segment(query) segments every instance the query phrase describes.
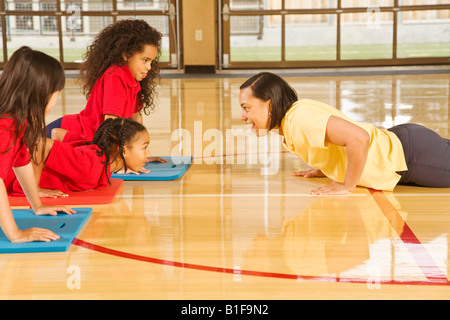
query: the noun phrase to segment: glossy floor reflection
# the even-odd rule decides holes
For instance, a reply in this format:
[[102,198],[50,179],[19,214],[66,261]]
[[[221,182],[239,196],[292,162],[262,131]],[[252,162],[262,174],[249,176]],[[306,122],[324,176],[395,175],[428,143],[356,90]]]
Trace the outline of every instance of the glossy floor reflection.
[[[125,182],[124,189],[113,204],[94,207],[93,217],[70,250],[64,253],[1,255],[0,260],[0,299],[347,299],[448,299],[450,295],[450,269],[448,264],[450,232],[450,189],[432,189],[400,186],[390,193],[358,188],[351,197],[311,197],[306,194],[318,184],[328,183],[327,179],[307,179],[290,177],[289,172],[306,166],[301,160],[283,150],[278,136],[271,134],[266,140],[254,138],[240,122],[238,94],[243,78],[208,79],[163,79],[159,88],[159,106],[145,121],[151,136],[152,155],[193,155],[194,163],[180,180],[165,182]],[[301,96],[319,100],[337,107],[356,120],[387,127],[406,122],[421,123],[450,138],[450,75],[435,75],[286,78]],[[78,86],[70,79],[58,105],[49,116],[49,122],[63,114],[78,112],[85,103]]]

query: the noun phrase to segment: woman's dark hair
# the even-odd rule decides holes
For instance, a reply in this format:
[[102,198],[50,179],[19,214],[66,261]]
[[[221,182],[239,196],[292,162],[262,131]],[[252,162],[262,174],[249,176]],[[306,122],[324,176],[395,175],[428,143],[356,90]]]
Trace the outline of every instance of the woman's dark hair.
[[240,89],[251,88],[253,93],[253,96],[265,102],[270,99],[272,103],[272,112],[270,126],[269,130],[271,130],[275,127],[280,126],[282,120],[289,109],[298,99],[297,93],[287,82],[277,75],[267,72],[262,72],[252,77],[241,85]]
[[137,19],[129,19],[127,20],[120,20],[116,23],[108,26],[99,33],[92,43],[88,46],[83,58],[86,60],[81,64],[78,78],[83,84],[83,91],[87,99],[88,98],[96,82],[108,68],[114,65],[121,66],[127,64],[122,55],[123,53],[128,58],[137,52],[143,52],[145,45],[152,45],[156,47],[158,51],[156,59],[152,61],[151,68],[147,76],[140,83],[141,88],[137,100],[138,106],[142,106],[145,114],[148,114],[155,106],[157,80],[160,76],[160,69],[158,64],[161,52],[162,34],[148,24],[146,21]]
[[[123,161],[125,172],[127,167],[123,153],[124,146],[129,145],[136,139],[136,135],[139,133],[147,130],[143,125],[131,119],[125,118],[108,118],[98,128],[91,143],[96,145],[101,149],[96,153],[100,156],[106,155],[105,168],[105,172],[109,180],[107,173],[107,166],[114,162],[119,155]],[[113,159],[110,158],[118,147],[117,155],[116,153]]]
[[42,155],[45,149],[45,109],[53,93],[60,91],[64,88],[65,82],[65,73],[60,63],[54,58],[42,52],[33,50],[27,46],[23,46],[13,53],[10,59],[7,63],[0,77],[0,119],[10,118],[14,119],[15,125],[13,126],[15,139],[7,150],[0,150],[3,153],[7,152],[15,143],[21,133],[24,132],[24,142],[28,149],[32,160],[35,161],[38,144],[42,137],[44,144]]

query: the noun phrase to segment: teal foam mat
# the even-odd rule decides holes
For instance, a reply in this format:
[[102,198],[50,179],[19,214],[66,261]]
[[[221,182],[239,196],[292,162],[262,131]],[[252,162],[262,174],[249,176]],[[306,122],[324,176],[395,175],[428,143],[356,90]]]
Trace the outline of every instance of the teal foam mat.
[[145,165],[145,168],[151,172],[145,173],[135,174],[131,173],[127,174],[112,174],[111,178],[120,179],[127,181],[157,181],[174,180],[180,178],[186,171],[192,162],[192,156],[185,157],[160,157],[168,161],[164,163],[156,162],[150,162]]
[[42,252],[62,252],[67,251],[72,242],[83,227],[87,224],[92,213],[92,208],[74,208],[76,214],[69,215],[65,214],[59,214],[56,216],[38,216],[30,209],[16,209],[12,210],[16,222],[20,230],[28,229],[35,227],[48,229],[59,235],[60,239],[48,242],[11,243],[0,227],[0,253],[19,253]]

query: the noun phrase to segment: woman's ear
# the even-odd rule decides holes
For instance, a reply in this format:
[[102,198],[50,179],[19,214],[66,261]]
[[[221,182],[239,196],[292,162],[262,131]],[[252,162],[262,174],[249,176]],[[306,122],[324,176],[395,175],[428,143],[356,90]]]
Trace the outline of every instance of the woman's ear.
[[266,103],[268,104],[268,111],[271,115],[272,111],[272,102],[270,98]]
[[123,53],[121,54],[123,59],[124,59],[125,62],[127,62],[127,58],[125,52],[121,52]]

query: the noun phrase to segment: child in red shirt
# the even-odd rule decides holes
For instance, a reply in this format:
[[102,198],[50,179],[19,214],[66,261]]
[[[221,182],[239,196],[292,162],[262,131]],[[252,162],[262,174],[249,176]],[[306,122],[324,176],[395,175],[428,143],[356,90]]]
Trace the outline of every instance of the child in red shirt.
[[[143,168],[149,156],[149,134],[143,125],[130,119],[122,118],[106,119],[98,129],[91,143],[82,142],[64,143],[59,141],[48,139],[43,161],[39,167],[40,182],[39,186],[43,189],[58,190],[64,192],[89,190],[109,186],[111,172],[122,170],[149,172]],[[6,184],[9,195],[23,196],[23,192],[17,180],[10,174]]]
[[147,115],[154,107],[156,81],[160,73],[158,63],[160,52],[162,35],[143,20],[131,20],[121,20],[107,27],[101,31],[92,44],[88,47],[85,60],[81,67],[79,78],[84,84],[83,88],[88,101],[85,108],[78,114],[66,115],[47,126],[47,137],[66,142],[80,140],[91,141],[96,130],[105,119],[112,117],[132,118],[142,124],[142,109]]
[[64,87],[65,81],[64,70],[57,60],[41,52],[32,50],[27,47],[20,47],[11,57],[4,69],[0,78],[0,226],[3,232],[11,242],[51,241],[59,239],[58,235],[47,229],[35,228],[20,230],[15,222],[9,203],[4,181],[9,171],[13,170],[24,191],[36,215],[55,215],[60,211],[70,214],[75,213],[74,210],[64,207],[51,207],[43,206],[40,200],[36,183],[33,167],[30,161],[35,161],[37,153],[37,146],[43,138],[45,127],[45,116],[56,103],[59,91]]

